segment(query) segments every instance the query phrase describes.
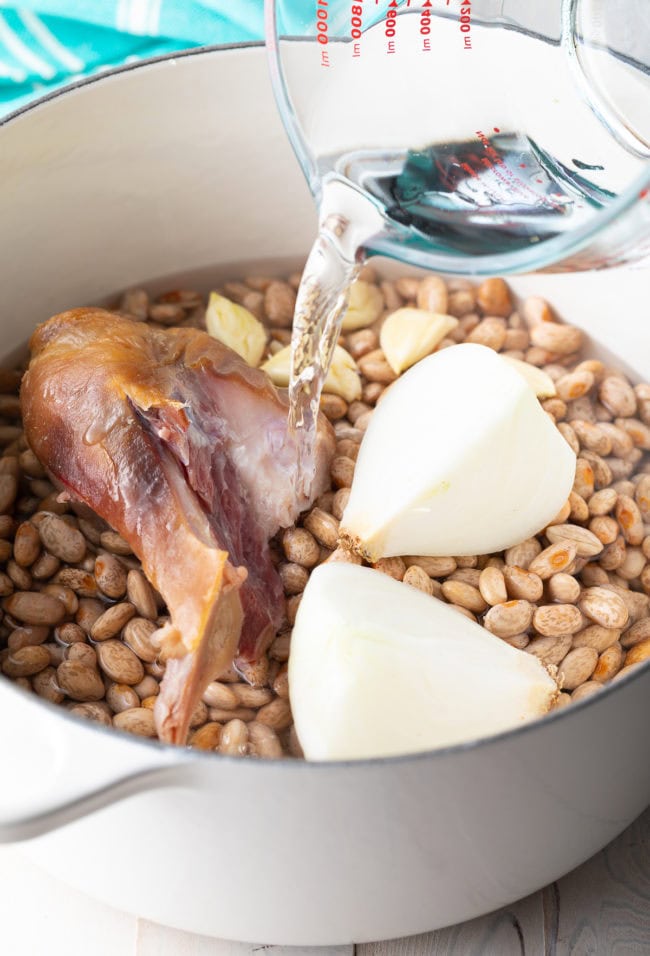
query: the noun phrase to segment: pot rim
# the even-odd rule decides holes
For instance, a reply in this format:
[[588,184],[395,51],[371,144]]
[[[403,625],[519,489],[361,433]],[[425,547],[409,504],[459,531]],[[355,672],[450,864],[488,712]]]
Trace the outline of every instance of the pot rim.
[[264,48],[264,41],[242,41],[225,44],[204,45],[146,58],[112,67],[68,83],[43,94],[14,110],[0,117],[0,127],[14,121],[29,112],[53,100],[74,92],[86,86],[106,80],[118,75],[127,73],[161,63],[208,53],[253,48]]
[[497,746],[515,736],[527,735],[543,726],[562,721],[574,713],[583,711],[644,677],[650,668],[648,661],[637,666],[634,671],[620,680],[611,682],[601,690],[576,703],[558,709],[523,724],[495,734],[444,747],[389,756],[338,760],[310,760],[291,757],[271,758],[258,758],[242,761],[242,757],[225,755],[142,737],[71,714],[64,708],[19,687],[0,674],[0,694],[5,690],[28,698],[33,703],[78,728],[85,727],[90,731],[107,735],[112,740],[122,738],[124,742],[148,748],[150,752],[162,753],[169,758],[176,755],[178,763],[198,760],[211,762],[217,759],[239,766],[243,764],[270,767],[279,765],[289,768],[317,768],[320,772],[345,768],[382,766],[388,764],[401,764],[448,757],[491,746]]
[[[77,729],[85,724],[89,731],[105,734],[111,739],[122,738],[124,742],[170,756],[177,756],[178,760],[223,761],[239,766],[253,764],[261,768],[280,766],[302,772],[313,769],[323,772],[331,770],[402,764],[446,757],[492,746],[496,746],[514,736],[525,735],[534,731],[541,725],[561,722],[574,713],[583,711],[610,697],[621,689],[643,678],[650,668],[650,660],[637,666],[634,671],[622,679],[605,685],[603,689],[579,702],[551,712],[541,717],[497,734],[441,748],[383,757],[325,761],[314,761],[285,757],[275,759],[259,758],[242,762],[242,758],[189,748],[141,737],[73,715],[63,708],[33,694],[29,694],[31,702],[63,720],[72,722]],[[48,92],[0,118],[0,128],[10,123],[58,98],[74,93],[80,89],[125,74],[169,61],[208,54],[246,49],[262,49],[265,45],[263,41],[245,41],[237,43],[207,45],[153,57],[122,65],[80,79],[63,87]],[[0,675],[0,694],[6,691],[27,696],[27,691],[13,684],[5,675]]]

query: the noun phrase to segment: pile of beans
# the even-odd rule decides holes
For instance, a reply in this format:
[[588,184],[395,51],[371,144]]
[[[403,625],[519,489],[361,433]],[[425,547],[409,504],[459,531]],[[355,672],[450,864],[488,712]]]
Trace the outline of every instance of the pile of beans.
[[[553,522],[536,536],[496,555],[460,557],[406,556],[379,560],[376,569],[446,602],[511,645],[532,654],[557,671],[562,690],[556,705],[560,707],[594,694],[650,657],[650,458],[650,384],[632,385],[623,374],[581,354],[583,333],[557,321],[546,301],[533,296],[516,308],[502,279],[489,279],[476,286],[467,281],[407,277],[385,282],[368,266],[361,277],[383,301],[383,314],[366,327],[343,335],[341,342],[357,362],[362,382],[362,399],[348,403],[337,394],[324,394],[321,407],[334,426],[338,443],[331,467],[331,486],[297,525],[278,535],[271,547],[286,595],[286,621],[264,658],[238,672],[231,668],[210,684],[192,717],[189,745],[230,755],[301,756],[291,717],[287,673],[292,625],[312,568],[327,560],[362,561],[337,545],[338,525],[346,504],[361,440],[377,403],[396,377],[379,346],[379,330],[385,316],[405,304],[452,315],[460,322],[438,348],[474,341],[545,370],[555,383],[558,395],[541,403],[577,456],[576,479],[570,497]],[[154,737],[153,707],[164,671],[151,636],[167,619],[165,605],[146,579],[127,543],[95,516],[80,517],[57,494],[23,436],[18,395],[21,371],[5,370],[0,373],[0,663],[2,673],[25,689],[78,715],[140,735]],[[219,292],[253,312],[269,328],[268,356],[288,344],[299,274],[284,281],[258,276],[224,284]],[[119,303],[119,310],[155,326],[205,326],[205,302],[197,292],[173,290],[152,301],[145,290],[130,290]]]

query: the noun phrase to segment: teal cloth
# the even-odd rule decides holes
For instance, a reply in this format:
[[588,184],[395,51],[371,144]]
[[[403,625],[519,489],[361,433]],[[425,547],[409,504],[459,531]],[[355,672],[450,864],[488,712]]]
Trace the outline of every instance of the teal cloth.
[[19,0],[20,6],[0,0],[0,116],[13,111],[31,100],[79,79],[119,65],[204,45],[261,40],[263,36],[263,0]]

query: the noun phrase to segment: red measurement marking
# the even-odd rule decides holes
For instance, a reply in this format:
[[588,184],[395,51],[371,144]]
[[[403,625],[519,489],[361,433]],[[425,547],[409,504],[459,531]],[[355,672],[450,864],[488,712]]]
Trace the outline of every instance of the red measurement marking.
[[493,131],[496,133],[500,133],[501,132],[500,128],[496,127],[493,127]]
[[[356,41],[360,40],[362,32],[362,27],[363,7],[362,2],[358,2],[351,5],[351,29],[350,34],[352,39]],[[359,43],[355,43],[353,50],[353,57],[359,57],[361,52]]]
[[461,0],[461,3],[459,15],[459,27],[460,31],[463,36],[463,41],[464,49],[472,49],[471,30],[471,0]]
[[[476,130],[475,134],[483,148],[483,154],[478,156],[474,153],[464,154],[465,161],[475,170],[484,171],[478,167],[490,170],[500,184],[504,186],[511,194],[524,198],[529,204],[531,200],[539,201],[539,194],[522,179],[510,169],[499,152],[492,144],[487,135],[481,130]],[[547,197],[547,203],[557,209],[557,201],[552,197]],[[537,178],[537,182],[542,184],[543,179]]]
[[431,51],[431,45],[429,37],[431,32],[431,23],[430,8],[432,4],[432,0],[425,0],[420,17],[420,27],[419,32],[423,39],[422,49],[425,51]]
[[329,40],[328,12],[329,0],[317,0],[316,5],[316,35],[318,43],[324,48],[321,51],[321,66],[330,67],[328,52],[325,48],[327,47]]
[[638,198],[642,200],[647,198],[650,194],[650,188],[645,188],[639,193],[639,197]]
[[390,0],[385,16],[385,36],[387,40],[387,54],[394,54],[396,50],[394,38],[396,34],[396,27],[398,0]]

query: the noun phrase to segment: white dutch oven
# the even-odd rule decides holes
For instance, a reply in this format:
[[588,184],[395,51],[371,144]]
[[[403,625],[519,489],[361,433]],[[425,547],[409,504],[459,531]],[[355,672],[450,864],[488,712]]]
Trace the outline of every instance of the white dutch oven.
[[[644,667],[610,688],[537,724],[479,743],[406,758],[330,765],[240,760],[168,748],[85,723],[0,679],[0,840],[30,840],[24,848],[48,870],[119,908],[187,930],[228,938],[305,945],[363,941],[419,932],[474,917],[535,890],[574,867],[616,836],[650,801],[650,668]],[[10,118],[0,129],[0,275],[2,283],[0,355],[8,355],[23,343],[34,325],[59,310],[99,300],[129,285],[198,269],[206,286],[218,276],[243,274],[251,263],[294,264],[306,254],[316,221],[312,203],[275,114],[261,48],[202,52],[119,72],[64,93]],[[516,291],[538,291],[641,374],[650,375],[650,348],[640,304],[647,301],[648,273],[641,269],[615,274],[515,279]]]

